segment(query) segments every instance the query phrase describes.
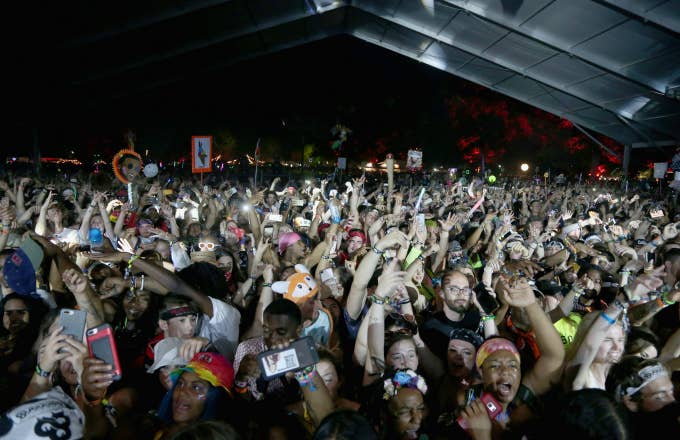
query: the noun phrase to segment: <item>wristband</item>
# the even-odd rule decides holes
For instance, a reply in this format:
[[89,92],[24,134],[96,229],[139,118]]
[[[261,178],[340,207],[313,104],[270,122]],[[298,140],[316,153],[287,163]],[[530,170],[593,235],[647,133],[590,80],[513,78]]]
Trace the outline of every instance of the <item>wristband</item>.
[[584,294],[584,289],[576,288],[577,287],[572,287],[572,289],[575,293],[575,298],[578,298]]
[[660,297],[665,307],[666,306],[672,305],[676,303],[675,301],[671,301],[667,299],[667,292],[664,292]]
[[47,378],[50,377],[51,373],[42,369],[39,364],[40,363],[36,363],[35,372],[35,373],[41,377]]
[[612,325],[616,323],[616,319],[609,317],[605,312],[601,312],[599,316],[610,324],[608,325]]
[[372,295],[367,298],[374,304],[383,305],[388,301],[385,298],[381,298],[375,295]]
[[487,314],[489,315],[482,315],[481,317],[481,321],[484,322],[495,320],[495,315],[491,314]]
[[373,252],[377,254],[378,255],[382,255],[386,252],[384,250],[380,250],[374,246],[372,248]]
[[127,266],[129,270],[130,269],[132,268],[132,265],[135,260],[139,258],[137,255],[132,255],[128,261],[128,262]]
[[269,283],[265,282],[261,285],[264,287],[271,287],[273,283]]

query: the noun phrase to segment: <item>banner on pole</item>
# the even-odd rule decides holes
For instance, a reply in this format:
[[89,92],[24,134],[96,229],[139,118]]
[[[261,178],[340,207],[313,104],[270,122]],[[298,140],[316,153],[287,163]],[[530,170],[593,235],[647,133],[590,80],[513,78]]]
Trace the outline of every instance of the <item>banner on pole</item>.
[[654,169],[653,174],[654,178],[656,178],[660,179],[664,178],[668,167],[668,164],[665,162],[660,162],[658,163],[654,163]]
[[213,139],[212,136],[192,136],[192,173],[196,173],[211,172],[212,170],[211,164],[212,154],[212,143]]
[[423,154],[422,151],[416,150],[408,150],[406,168],[410,171],[417,171],[421,170],[423,166],[422,159]]

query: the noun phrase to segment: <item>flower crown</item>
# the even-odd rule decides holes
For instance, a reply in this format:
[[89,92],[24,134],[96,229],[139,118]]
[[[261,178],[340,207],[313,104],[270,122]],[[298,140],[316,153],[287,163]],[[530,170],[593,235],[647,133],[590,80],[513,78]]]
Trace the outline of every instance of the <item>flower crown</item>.
[[416,389],[420,391],[424,395],[427,391],[427,386],[424,378],[412,370],[408,369],[398,370],[393,377],[384,380],[383,387],[384,389],[383,400],[389,400],[397,395],[398,391],[403,388]]

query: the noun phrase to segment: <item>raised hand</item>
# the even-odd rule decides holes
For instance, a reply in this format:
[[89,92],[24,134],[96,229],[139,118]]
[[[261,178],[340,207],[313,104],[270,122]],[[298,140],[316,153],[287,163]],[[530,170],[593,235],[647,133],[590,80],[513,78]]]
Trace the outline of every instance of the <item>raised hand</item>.
[[65,340],[69,337],[62,334],[63,327],[58,326],[54,328],[40,346],[38,351],[37,362],[40,369],[46,372],[54,372],[59,362],[69,356],[69,353],[64,350],[69,344]]
[[442,231],[450,232],[451,230],[460,220],[455,214],[451,213],[449,213],[444,221],[441,219],[437,222],[441,225]]
[[375,247],[379,250],[385,251],[383,250],[397,246],[404,247],[408,247],[408,240],[407,236],[403,232],[398,230],[394,230],[389,234],[385,236],[376,243]]
[[510,307],[525,308],[537,301],[532,288],[527,279],[522,277],[516,279],[512,279],[507,282],[501,290],[503,299]]
[[67,288],[76,296],[80,295],[85,294],[90,287],[86,276],[81,272],[75,269],[66,269],[62,274],[62,279]]
[[398,287],[403,286],[407,275],[405,271],[397,271],[397,259],[392,259],[394,260],[384,267],[382,274],[378,280],[378,284],[374,294],[380,298],[388,298],[396,291]]
[[113,383],[114,377],[111,366],[102,360],[92,357],[88,357],[83,360],[83,371],[81,379],[81,384],[85,397],[90,401],[100,400],[106,396],[106,392],[109,386]]
[[128,240],[124,238],[120,238],[118,241],[118,251],[123,253],[132,254],[134,255],[134,250],[132,246]]
[[100,286],[99,290],[101,299],[105,299],[117,296],[121,294],[126,290],[129,285],[128,281],[121,277],[114,277],[116,276],[104,279]]

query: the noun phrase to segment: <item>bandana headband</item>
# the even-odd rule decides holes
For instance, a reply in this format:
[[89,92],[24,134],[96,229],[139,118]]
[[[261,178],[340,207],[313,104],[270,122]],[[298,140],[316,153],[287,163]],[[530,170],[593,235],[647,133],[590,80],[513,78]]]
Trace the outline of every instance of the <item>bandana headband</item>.
[[520,362],[520,356],[517,348],[512,342],[504,338],[498,337],[486,340],[478,349],[476,359],[476,368],[481,371],[481,368],[485,360],[492,354],[498,351],[508,351],[512,353],[517,361]]
[[187,306],[172,308],[162,312],[159,317],[163,320],[168,320],[177,317],[185,316],[190,315],[197,315],[197,311],[193,307]]
[[646,366],[638,372],[638,376],[644,380],[641,385],[637,387],[627,387],[625,391],[625,395],[630,396],[635,394],[655,380],[662,377],[667,377],[669,376],[668,372],[663,365],[659,364]]

